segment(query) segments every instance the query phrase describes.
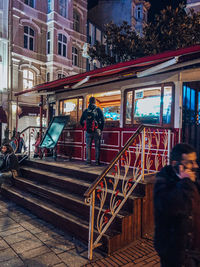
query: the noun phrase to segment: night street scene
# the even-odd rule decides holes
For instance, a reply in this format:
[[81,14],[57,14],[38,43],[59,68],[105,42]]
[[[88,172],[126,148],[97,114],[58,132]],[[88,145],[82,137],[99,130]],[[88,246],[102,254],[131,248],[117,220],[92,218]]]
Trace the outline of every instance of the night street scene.
[[200,1],[195,0],[12,0],[0,0],[0,207],[0,267],[88,267],[115,266],[196,267],[200,267],[200,111]]

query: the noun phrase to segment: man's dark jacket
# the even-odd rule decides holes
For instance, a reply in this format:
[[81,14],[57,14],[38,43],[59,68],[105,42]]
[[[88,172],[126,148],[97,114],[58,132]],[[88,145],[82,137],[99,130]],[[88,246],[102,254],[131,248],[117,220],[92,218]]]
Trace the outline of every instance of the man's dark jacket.
[[154,246],[160,257],[168,261],[176,262],[177,266],[185,264],[186,256],[188,251],[196,251],[200,254],[200,188],[197,182],[193,182],[188,178],[180,179],[176,174],[172,166],[166,166],[157,174],[155,187],[154,188],[154,206],[155,228],[155,233]]
[[104,117],[103,113],[101,109],[95,106],[97,105],[93,104],[89,104],[88,108],[87,110],[86,108],[84,111],[81,117],[80,122],[81,126],[84,127],[84,122],[86,121],[87,117],[87,112],[89,108],[91,110],[95,110],[96,108],[96,113],[95,120],[96,120],[98,124],[98,128],[102,131],[104,126]]
[[2,160],[2,164],[0,168],[0,172],[6,172],[16,170],[18,173],[19,171],[19,166],[18,161],[16,156],[13,151],[13,153],[7,153],[4,155],[3,156]]

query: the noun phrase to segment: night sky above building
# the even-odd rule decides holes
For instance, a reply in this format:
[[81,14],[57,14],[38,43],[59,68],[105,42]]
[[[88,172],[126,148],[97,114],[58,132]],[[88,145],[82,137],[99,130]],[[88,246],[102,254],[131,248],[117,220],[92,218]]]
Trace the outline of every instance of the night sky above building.
[[[176,7],[181,3],[186,2],[186,0],[149,0],[150,4],[151,2],[151,7],[149,11],[149,16],[148,16],[150,21],[152,21],[155,15],[156,14],[157,14],[163,9],[167,6],[170,5],[174,7]],[[88,7],[89,9],[95,7],[93,6],[97,5],[100,0],[88,0]]]
[[149,0],[150,4],[151,2],[151,7],[149,11],[149,20],[152,21],[154,16],[159,13],[163,9],[167,6],[171,6],[175,8],[176,7],[181,3],[185,3],[187,1],[185,0]]

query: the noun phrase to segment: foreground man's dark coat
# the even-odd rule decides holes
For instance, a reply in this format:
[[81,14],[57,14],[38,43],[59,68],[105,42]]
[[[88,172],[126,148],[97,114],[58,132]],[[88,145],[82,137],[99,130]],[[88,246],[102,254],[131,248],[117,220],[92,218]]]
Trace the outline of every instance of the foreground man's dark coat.
[[154,188],[154,205],[155,227],[155,237],[154,241],[155,248],[161,258],[162,259],[170,264],[167,266],[188,266],[193,267],[192,263],[189,263],[188,255],[191,255],[200,262],[200,187],[199,183],[193,182],[188,178],[180,179],[176,174],[172,166],[166,166],[157,174],[155,187]]

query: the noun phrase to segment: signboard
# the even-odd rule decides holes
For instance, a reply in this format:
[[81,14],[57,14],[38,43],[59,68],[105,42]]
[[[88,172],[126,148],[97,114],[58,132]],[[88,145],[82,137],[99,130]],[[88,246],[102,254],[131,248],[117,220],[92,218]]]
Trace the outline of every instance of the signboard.
[[63,130],[65,126],[69,121],[70,120],[70,116],[55,116],[50,123],[48,128],[46,132],[44,137],[43,138],[41,143],[40,144],[40,148],[46,148],[53,149],[56,145]]

